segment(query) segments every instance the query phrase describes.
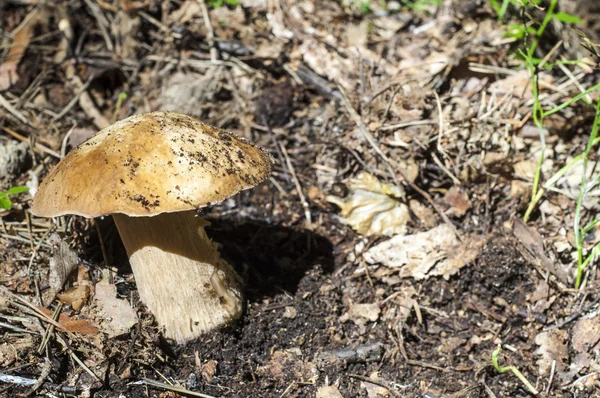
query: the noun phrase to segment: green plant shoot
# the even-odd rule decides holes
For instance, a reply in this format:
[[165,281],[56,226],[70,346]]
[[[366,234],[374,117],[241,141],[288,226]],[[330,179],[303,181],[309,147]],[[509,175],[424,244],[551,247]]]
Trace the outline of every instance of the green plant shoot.
[[501,367],[499,366],[498,357],[502,349],[500,344],[497,349],[493,351],[491,357],[492,363],[494,367],[499,373],[503,373],[509,371],[511,371],[525,386],[532,394],[537,395],[539,394],[538,390],[533,386],[515,366],[509,366]]
[[0,192],[0,208],[6,210],[10,210],[13,203],[9,197],[15,195],[26,192],[30,189],[25,186],[16,186],[9,189],[5,192]]

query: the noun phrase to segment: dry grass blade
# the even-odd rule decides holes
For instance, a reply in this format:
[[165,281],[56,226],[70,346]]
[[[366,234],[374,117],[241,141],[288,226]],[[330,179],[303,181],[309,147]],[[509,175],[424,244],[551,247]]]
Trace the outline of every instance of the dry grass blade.
[[184,388],[166,384],[160,382],[155,380],[145,378],[139,381],[131,383],[131,385],[146,385],[166,390],[175,392],[180,394],[204,398],[219,398],[217,397],[208,395],[201,393],[190,391]]

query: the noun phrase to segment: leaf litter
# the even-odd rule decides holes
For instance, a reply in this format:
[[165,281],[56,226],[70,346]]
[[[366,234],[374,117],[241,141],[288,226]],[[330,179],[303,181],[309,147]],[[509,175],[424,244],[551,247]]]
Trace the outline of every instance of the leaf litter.
[[[100,220],[101,228],[74,216],[52,221],[29,216],[27,194],[9,211],[0,213],[0,284],[12,293],[0,301],[1,354],[11,374],[41,381],[38,393],[58,395],[64,386],[82,395],[94,388],[101,394],[160,396],[165,386],[132,384],[131,380],[162,379],[211,396],[299,396],[329,393],[334,396],[522,396],[524,387],[506,375],[490,371],[490,355],[500,342],[506,346],[505,357],[554,396],[591,396],[597,392],[597,272],[593,264],[582,292],[569,288],[573,261],[573,198],[581,178],[581,168],[575,166],[550,188],[526,228],[513,230],[528,203],[538,158],[544,150],[543,177],[550,176],[584,149],[593,111],[579,102],[547,118],[541,132],[532,121],[531,79],[516,54],[517,44],[507,36],[488,2],[452,1],[418,11],[392,2],[372,4],[371,13],[363,13],[356,2],[275,1],[247,0],[214,8],[212,2],[85,1],[81,8],[60,0],[51,4],[11,1],[0,4],[0,28],[5,34],[0,62],[0,147],[8,149],[1,176],[2,191],[17,185],[36,185],[64,153],[114,119],[157,108],[183,111],[256,142],[277,156],[274,177],[259,189],[204,210],[211,216],[228,220],[211,231],[246,278],[248,308],[240,322],[184,348],[166,344],[139,300],[120,242],[109,219]],[[597,75],[588,63],[543,69],[539,83],[542,106],[549,109],[596,83]],[[587,60],[578,36],[568,25],[556,20],[535,55],[552,65],[562,57]],[[67,329],[53,332],[42,354],[37,351],[57,308],[58,324]],[[576,2],[587,22],[595,18],[594,2]],[[585,217],[594,217],[597,199],[594,192],[584,201]],[[11,396],[26,392],[22,385],[2,384]],[[586,250],[596,242],[597,230],[586,235]],[[559,9],[568,11],[574,2],[558,0]],[[102,388],[94,383],[100,374],[110,382]],[[49,236],[52,228],[63,238],[59,245]],[[102,274],[110,268],[115,283],[107,283]],[[532,20],[543,20],[542,10],[532,10]],[[449,223],[453,223],[460,236],[453,236]],[[36,11],[45,17],[33,24]]]

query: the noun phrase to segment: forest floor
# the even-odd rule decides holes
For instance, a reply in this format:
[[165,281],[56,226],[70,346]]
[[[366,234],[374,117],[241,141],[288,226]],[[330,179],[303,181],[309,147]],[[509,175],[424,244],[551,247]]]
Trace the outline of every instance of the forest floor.
[[[586,267],[581,288],[576,288],[577,244],[572,225],[594,219],[600,204],[593,194],[586,196],[579,213],[575,211],[583,168],[573,166],[546,188],[524,222],[541,153],[545,154],[540,176],[542,184],[585,149],[594,123],[596,92],[544,118],[542,130],[535,123],[534,107],[538,98],[543,109],[552,109],[599,82],[593,45],[597,36],[594,2],[559,1],[556,11],[578,15],[580,35],[566,19],[551,19],[533,54],[553,67],[538,66],[537,86],[518,52],[528,41],[506,33],[517,25],[539,26],[551,1],[519,11],[514,4],[500,22],[491,1],[457,0],[403,2],[373,2],[369,11],[362,2],[267,0],[239,0],[239,5],[204,0],[100,0],[66,1],[0,0],[0,192],[27,185],[29,192],[12,194],[0,214],[0,396],[105,397],[473,397],[557,396],[600,396],[600,276],[595,260]],[[275,163],[272,177],[256,188],[200,211],[212,224],[206,231],[244,280],[246,308],[239,322],[183,346],[166,340],[139,298],[125,251],[110,216],[93,221],[72,215],[48,220],[30,214],[31,199],[39,183],[66,153],[101,129],[132,114],[159,110],[185,113],[251,140],[272,153]],[[582,243],[587,255],[600,239],[600,228],[589,228]],[[531,388],[509,371],[500,373],[491,361],[497,348],[499,367],[514,366],[532,384]],[[594,175],[598,157],[594,149],[589,154],[590,175]],[[581,61],[558,65],[557,60]]]

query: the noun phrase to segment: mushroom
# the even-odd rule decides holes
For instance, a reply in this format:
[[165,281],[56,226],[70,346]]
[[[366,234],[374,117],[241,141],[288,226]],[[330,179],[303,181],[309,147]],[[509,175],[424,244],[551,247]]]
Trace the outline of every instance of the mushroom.
[[210,240],[204,229],[209,223],[198,217],[195,210],[224,200],[243,190],[255,187],[271,174],[272,160],[268,154],[253,144],[230,133],[200,122],[188,116],[170,112],[155,112],[131,116],[102,130],[70,152],[44,179],[34,197],[31,210],[35,216],[52,217],[73,214],[89,218],[112,215],[128,255],[141,299],[152,313],[167,338],[183,343],[231,322],[241,315],[243,303],[239,277],[231,266],[220,257],[217,245]]

